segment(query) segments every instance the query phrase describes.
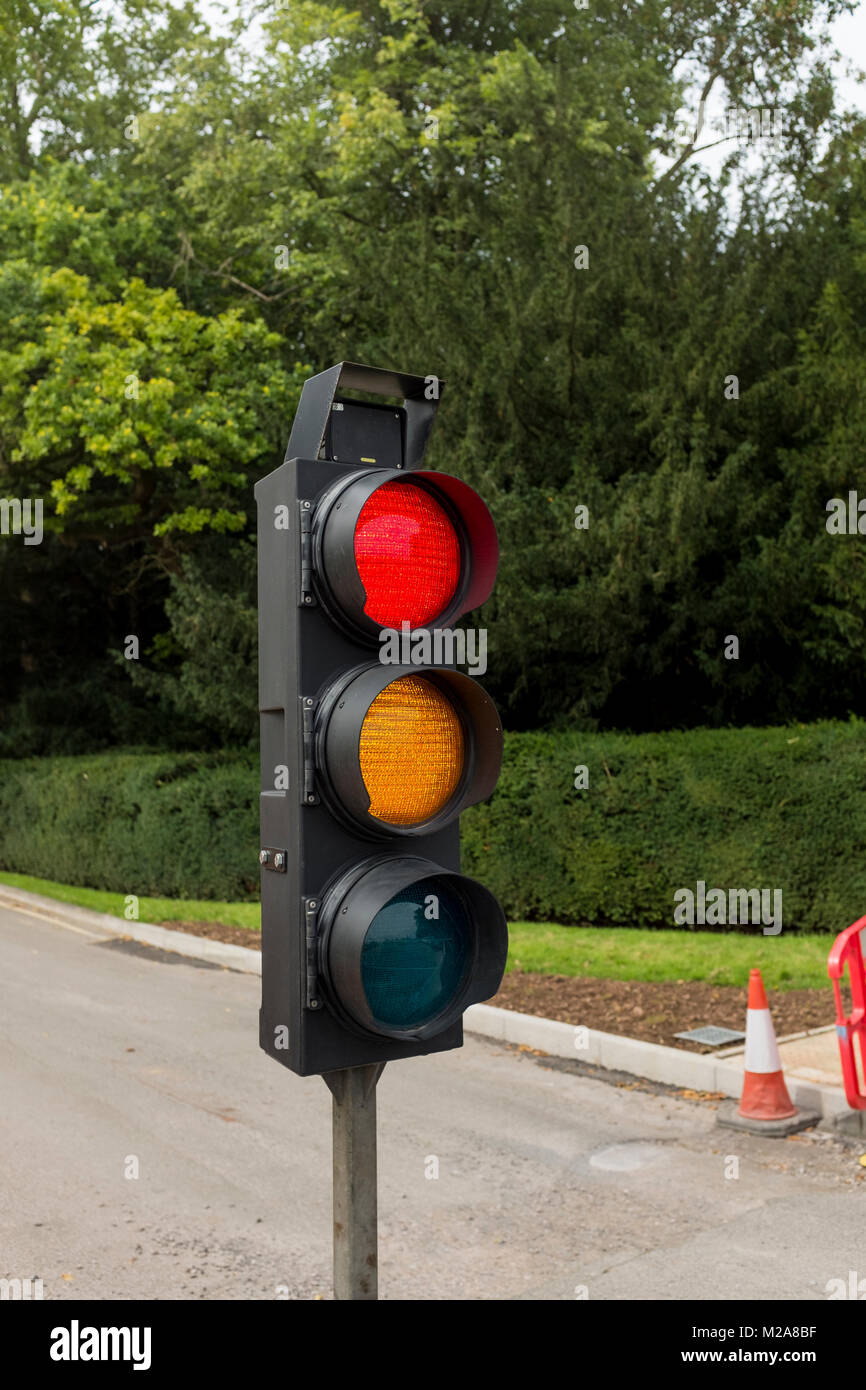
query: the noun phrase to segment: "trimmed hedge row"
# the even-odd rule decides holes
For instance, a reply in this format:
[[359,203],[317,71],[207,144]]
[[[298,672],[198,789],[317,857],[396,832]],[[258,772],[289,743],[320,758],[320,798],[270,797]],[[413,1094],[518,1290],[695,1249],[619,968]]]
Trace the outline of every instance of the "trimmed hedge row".
[[258,842],[258,775],[255,755],[139,753],[135,751],[0,762],[0,867],[78,885],[138,895],[201,898],[234,901],[257,897],[259,889]]
[[[674,892],[704,881],[709,889],[782,889],[782,928],[838,932],[866,911],[866,722],[852,720],[760,729],[700,730],[654,734],[522,734],[508,739],[506,770],[492,800],[465,817],[464,862],[501,900],[511,918],[645,927],[674,926]],[[589,769],[589,790],[574,791],[574,768],[582,764]]]
[[[866,723],[854,721],[770,729],[704,730],[650,735],[539,733],[508,735],[503,775],[493,799],[463,817],[464,868],[492,888],[512,919],[640,926],[674,926],[674,892],[703,882],[710,888],[782,889],[784,929],[838,931],[866,909]],[[125,893],[233,900],[255,898],[258,890],[257,772],[253,756],[236,752],[215,755],[123,752],[71,758],[0,761],[0,868]],[[589,789],[574,790],[576,766],[588,768]]]

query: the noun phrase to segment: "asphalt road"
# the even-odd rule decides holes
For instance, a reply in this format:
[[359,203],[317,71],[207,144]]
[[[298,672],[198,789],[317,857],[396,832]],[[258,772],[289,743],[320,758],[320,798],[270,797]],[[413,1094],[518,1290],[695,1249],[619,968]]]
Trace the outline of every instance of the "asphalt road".
[[[45,1298],[273,1299],[330,1297],[330,1096],[320,1078],[296,1079],[257,1048],[258,979],[65,927],[22,912],[0,909],[0,1277],[42,1279]],[[462,1051],[389,1065],[379,1085],[380,1183],[380,1297],[390,1299],[825,1298],[828,1279],[866,1278],[866,1221],[858,1152],[825,1135],[770,1142],[715,1129],[711,1105],[594,1080],[565,1065],[470,1037]]]

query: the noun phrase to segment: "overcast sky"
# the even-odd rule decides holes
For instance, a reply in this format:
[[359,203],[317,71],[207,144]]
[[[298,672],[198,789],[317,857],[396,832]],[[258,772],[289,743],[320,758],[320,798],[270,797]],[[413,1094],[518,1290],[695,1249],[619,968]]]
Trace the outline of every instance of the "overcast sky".
[[[836,45],[848,61],[857,69],[866,70],[866,5],[861,2],[853,14],[839,19],[833,27],[833,34]],[[840,70],[840,90],[846,106],[866,107],[866,99],[863,85],[843,76]]]

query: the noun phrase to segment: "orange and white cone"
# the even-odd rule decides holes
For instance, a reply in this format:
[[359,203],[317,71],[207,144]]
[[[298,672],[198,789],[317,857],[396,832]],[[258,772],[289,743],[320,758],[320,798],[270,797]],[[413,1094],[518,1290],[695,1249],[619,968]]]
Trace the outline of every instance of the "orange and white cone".
[[745,1077],[738,1115],[749,1120],[775,1122],[793,1117],[799,1113],[791,1101],[787,1088],[765,989],[759,969],[752,969],[750,973],[745,1048]]

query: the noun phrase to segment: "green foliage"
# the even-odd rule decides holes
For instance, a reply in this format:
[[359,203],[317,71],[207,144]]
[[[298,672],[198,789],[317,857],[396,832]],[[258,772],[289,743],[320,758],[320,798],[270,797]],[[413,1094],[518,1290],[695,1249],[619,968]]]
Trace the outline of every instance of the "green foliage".
[[[20,340],[12,351],[0,352],[3,412],[17,438],[10,457],[30,495],[51,492],[57,526],[66,531],[66,517],[86,524],[119,545],[139,537],[203,531],[236,532],[247,528],[248,492],[269,452],[269,443],[300,385],[278,365],[279,338],[259,322],[246,322],[238,309],[207,319],[183,308],[174,290],[151,290],[135,279],[123,287],[119,299],[106,301],[85,278],[67,269],[43,274],[35,292],[45,312],[12,317],[6,332]],[[5,273],[17,275],[20,263],[11,263]]]
[[120,4],[98,5],[91,0],[7,0],[0,15],[0,124],[5,136],[0,152],[0,180],[24,177],[36,164],[47,159],[109,158],[124,148],[128,118],[144,108],[163,84],[177,81],[195,58],[217,62],[228,41],[214,41],[200,25],[194,4],[186,3],[166,5],[159,0],[123,0]]
[[[863,913],[866,902],[866,867],[858,855],[860,815],[866,835],[866,803],[862,795],[866,724],[855,721],[761,729],[709,730],[642,735],[562,733],[513,735],[507,739],[504,772],[494,797],[462,818],[465,870],[483,880],[516,918],[639,927],[673,926],[674,892],[703,880],[708,887],[783,890],[783,930],[839,931]],[[589,790],[574,790],[574,769],[581,764],[589,769]]]
[[[510,918],[601,926],[673,927],[674,893],[703,881],[710,887],[781,889],[783,930],[837,932],[861,915],[866,901],[866,870],[857,852],[866,817],[862,786],[866,724],[855,721],[769,729],[707,730],[661,734],[509,734],[502,778],[490,802],[470,810],[461,820],[465,871],[483,881],[499,898]],[[121,753],[88,757],[0,761],[0,868],[118,893],[204,899],[251,900],[257,895],[257,776],[252,753],[179,754]],[[574,790],[574,768],[589,767],[589,790]]]
[[[256,547],[246,540],[234,546],[227,560],[215,543],[184,558],[182,572],[171,579],[171,593],[165,604],[170,631],[158,635],[142,662],[120,661],[135,686],[155,699],[156,707],[166,722],[194,730],[199,747],[250,745],[258,740]],[[229,586],[225,581],[227,562],[233,579]]]
[[[490,628],[488,684],[512,726],[654,729],[809,719],[866,712],[866,562],[859,538],[827,535],[825,502],[866,482],[863,453],[866,299],[864,125],[836,111],[822,32],[849,0],[764,5],[763,0],[595,0],[590,4],[401,0],[247,5],[217,38],[189,4],[14,0],[0,18],[0,124],[8,136],[0,161],[0,496],[45,498],[47,541],[32,549],[0,536],[0,749],[18,753],[115,741],[247,741],[251,653],[248,572],[232,558],[252,533],[252,484],[281,457],[302,378],[344,357],[437,374],[447,382],[429,461],[478,485],[491,505],[503,545],[499,583],[477,622]],[[784,119],[784,137],[750,168],[736,138],[717,180],[695,171],[694,150],[715,132],[682,131],[685,94],[701,90],[739,108],[773,106]],[[216,619],[194,633],[194,601],[226,621],[209,682],[200,641],[219,641]],[[144,656],[132,680],[116,664],[127,633],[139,635]],[[263,41],[248,51],[243,24],[259,16]],[[577,504],[589,506],[589,530],[574,529]],[[728,633],[740,639],[739,661],[723,656]],[[575,269],[575,247],[588,247],[589,269]]]
[[257,856],[257,780],[251,755],[127,753],[72,758],[6,761],[0,765],[0,864],[24,873],[48,873],[60,881],[135,895],[243,900],[257,896],[259,880]]

